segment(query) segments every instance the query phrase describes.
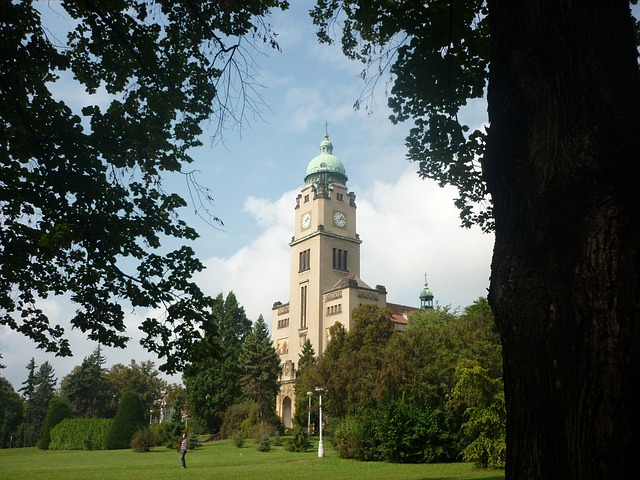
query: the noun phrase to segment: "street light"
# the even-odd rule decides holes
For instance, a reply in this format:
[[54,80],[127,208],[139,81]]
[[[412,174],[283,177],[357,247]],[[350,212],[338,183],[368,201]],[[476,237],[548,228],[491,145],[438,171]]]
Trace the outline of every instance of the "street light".
[[324,457],[324,448],[322,436],[323,421],[322,418],[322,393],[324,392],[324,388],[320,387],[316,387],[315,390],[319,395],[319,436],[318,453],[318,457],[320,458]]
[[308,436],[312,435],[311,434],[310,429],[311,406],[311,398],[314,394],[314,392],[312,391],[308,391],[307,393],[309,401],[308,402]]

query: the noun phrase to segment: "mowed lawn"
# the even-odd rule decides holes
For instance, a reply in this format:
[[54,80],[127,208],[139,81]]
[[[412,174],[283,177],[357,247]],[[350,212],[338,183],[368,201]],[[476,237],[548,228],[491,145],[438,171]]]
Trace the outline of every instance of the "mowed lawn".
[[395,480],[504,479],[504,471],[483,470],[466,463],[408,465],[372,462],[361,462],[340,459],[329,444],[325,444],[325,458],[318,458],[317,450],[300,453],[287,452],[282,446],[275,446],[268,452],[259,452],[254,443],[247,443],[245,447],[239,448],[227,440],[206,443],[187,454],[187,469],[180,469],[179,452],[159,446],[148,453],[136,453],[130,450],[106,451],[42,451],[35,448],[0,449],[0,480],[165,480],[186,479],[259,480],[334,480],[338,479],[359,480]]

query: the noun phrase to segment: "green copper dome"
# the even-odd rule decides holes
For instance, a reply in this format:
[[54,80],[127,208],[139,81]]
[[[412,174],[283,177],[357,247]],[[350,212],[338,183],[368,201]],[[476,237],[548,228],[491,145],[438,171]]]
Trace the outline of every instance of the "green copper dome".
[[434,295],[433,294],[426,284],[425,286],[421,291],[419,297],[420,298],[429,298],[429,297],[433,298]]
[[343,163],[337,156],[333,155],[333,146],[329,138],[328,133],[326,133],[323,140],[320,145],[320,154],[310,161],[307,168],[305,178],[318,173],[333,173],[343,176],[346,182],[346,172]]

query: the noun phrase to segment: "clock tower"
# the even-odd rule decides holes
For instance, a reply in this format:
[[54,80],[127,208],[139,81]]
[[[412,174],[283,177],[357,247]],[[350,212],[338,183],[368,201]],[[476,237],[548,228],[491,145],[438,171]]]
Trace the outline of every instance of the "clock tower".
[[309,339],[318,355],[326,346],[326,331],[334,323],[324,324],[322,292],[330,289],[347,275],[360,276],[360,240],[356,232],[356,211],[355,194],[348,191],[346,184],[348,178],[343,164],[339,158],[333,154],[333,146],[327,133],[320,145],[320,153],[309,162],[305,176],[305,184],[297,198],[295,206],[295,231],[290,243],[291,251],[290,274],[290,300],[288,305],[274,304],[274,340],[283,362],[290,360],[296,364],[304,341]]
[[322,354],[329,339],[329,328],[339,321],[348,331],[350,327],[350,314],[352,309],[364,303],[371,303],[382,306],[386,305],[386,290],[381,286],[372,289],[360,279],[360,249],[361,241],[356,231],[356,195],[347,189],[347,175],[342,161],[333,154],[333,146],[327,132],[320,144],[320,153],[309,162],[304,179],[305,184],[296,199],[294,211],[295,219],[294,234],[289,244],[291,248],[290,275],[290,299],[288,303],[275,302],[272,311],[272,337],[283,366],[280,382],[281,388],[278,398],[278,412],[286,426],[290,426],[292,414],[297,363],[304,343],[309,340],[316,354]]

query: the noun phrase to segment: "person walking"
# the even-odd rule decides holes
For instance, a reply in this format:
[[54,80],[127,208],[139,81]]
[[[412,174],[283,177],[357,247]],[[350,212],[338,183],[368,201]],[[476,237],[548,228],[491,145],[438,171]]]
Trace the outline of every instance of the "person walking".
[[186,468],[186,463],[185,458],[188,448],[188,443],[187,434],[183,433],[181,441],[180,451],[181,453],[180,458],[181,464],[183,469]]

